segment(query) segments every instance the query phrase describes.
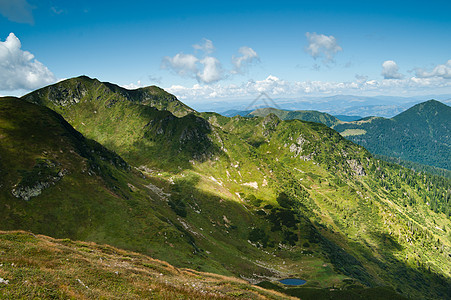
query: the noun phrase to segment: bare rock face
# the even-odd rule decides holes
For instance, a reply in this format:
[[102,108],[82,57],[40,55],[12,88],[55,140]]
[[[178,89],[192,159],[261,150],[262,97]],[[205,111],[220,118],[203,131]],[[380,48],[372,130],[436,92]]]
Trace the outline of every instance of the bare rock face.
[[[296,142],[291,144],[289,148],[290,152],[293,152],[295,156],[295,157],[299,156],[305,160],[306,160],[303,156],[300,156],[302,152],[303,148],[303,144],[304,145],[309,142],[301,135],[299,135],[299,136],[296,140]],[[311,158],[310,156],[307,160],[310,160]]]
[[366,176],[366,175],[365,171],[363,167],[357,160],[353,159],[349,160],[347,160],[347,162],[349,166],[353,171],[355,175],[362,176]]
[[280,121],[280,120],[276,115],[271,113],[272,114],[268,114],[263,120],[262,123],[263,131],[263,135],[266,137],[279,125]]
[[50,100],[57,105],[62,106],[67,106],[79,103],[81,99],[85,96],[87,92],[86,87],[78,83],[74,89],[65,88],[61,86],[56,87],[50,90],[49,95]]
[[25,172],[22,177],[21,181],[12,189],[12,193],[16,198],[20,198],[26,201],[30,200],[30,198],[35,197],[41,194],[43,190],[55,184],[62,179],[67,172],[64,168],[59,171],[58,164],[48,160],[41,160],[43,161],[38,161],[31,171]]

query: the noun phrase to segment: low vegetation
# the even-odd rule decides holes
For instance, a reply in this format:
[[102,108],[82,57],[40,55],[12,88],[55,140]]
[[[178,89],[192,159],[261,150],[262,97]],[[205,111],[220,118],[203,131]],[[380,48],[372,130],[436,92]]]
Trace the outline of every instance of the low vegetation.
[[[25,97],[39,103],[57,107],[63,117],[91,140],[85,138],[55,113],[43,107],[13,98],[0,100],[0,136],[5,142],[0,144],[1,181],[1,228],[5,230],[20,229],[55,237],[104,243],[145,254],[183,268],[243,278],[252,283],[271,282],[268,286],[290,295],[329,295],[356,294],[361,295],[390,293],[412,298],[447,298],[451,293],[451,258],[450,179],[413,171],[375,158],[362,147],[351,142],[323,124],[294,120],[283,121],[272,113],[263,118],[224,117],[214,113],[194,113],[176,117],[169,111],[156,110],[144,97],[140,102],[124,97],[121,90],[105,89],[99,81],[76,78],[35,92]],[[46,182],[64,169],[69,172],[27,200],[18,198],[12,191],[23,182]],[[81,99],[63,105],[50,96],[54,90],[72,89],[80,80],[86,91]],[[276,280],[287,277],[303,278],[308,282],[293,292],[278,285]],[[98,126],[109,120],[115,120],[109,127]],[[108,100],[116,98],[121,99],[110,106]],[[33,130],[44,133],[35,139]]]
[[106,245],[76,241],[68,239],[55,239],[45,236],[19,231],[0,231],[0,279],[0,297],[7,299],[128,299],[233,299],[288,299],[286,295],[252,285],[245,281],[240,279],[186,269],[176,268],[165,262],[136,253],[126,251]]

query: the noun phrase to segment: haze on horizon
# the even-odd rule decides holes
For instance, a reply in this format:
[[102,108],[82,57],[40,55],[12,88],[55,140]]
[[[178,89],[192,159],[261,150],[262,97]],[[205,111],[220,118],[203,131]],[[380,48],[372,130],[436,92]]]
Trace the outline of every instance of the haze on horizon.
[[446,1],[379,1],[375,3],[357,3],[353,1],[279,2],[274,7],[274,2],[238,1],[212,3],[205,1],[184,2],[106,1],[80,1],[72,3],[63,1],[12,0],[0,0],[0,95],[20,95],[62,79],[84,75],[115,83],[127,88],[158,85],[189,104],[228,101],[235,99],[253,99],[262,92],[277,98],[298,98],[314,96],[349,95],[371,96],[382,95],[409,97],[425,95],[451,94],[451,21],[449,17],[450,3]]

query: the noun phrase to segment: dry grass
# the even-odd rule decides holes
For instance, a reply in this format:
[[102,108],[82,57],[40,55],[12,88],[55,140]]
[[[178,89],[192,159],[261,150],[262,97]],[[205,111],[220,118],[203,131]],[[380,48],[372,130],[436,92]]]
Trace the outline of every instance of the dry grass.
[[88,299],[140,299],[144,298],[159,299],[230,299],[234,298],[257,299],[285,299],[287,296],[252,285],[241,279],[187,269],[178,269],[163,261],[157,260],[144,255],[123,250],[106,245],[60,239],[55,239],[22,231],[0,231],[0,277],[10,282],[0,285],[0,298],[15,299],[21,298]]

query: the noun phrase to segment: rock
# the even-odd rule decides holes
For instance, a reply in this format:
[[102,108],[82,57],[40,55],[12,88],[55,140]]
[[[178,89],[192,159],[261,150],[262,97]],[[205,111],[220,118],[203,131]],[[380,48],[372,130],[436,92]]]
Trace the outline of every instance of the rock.
[[[301,153],[303,149],[302,146],[309,142],[301,135],[299,135],[299,136],[296,140],[296,142],[291,144],[289,148],[290,152],[293,152],[295,157],[299,156]],[[311,158],[307,159],[310,160]]]
[[67,170],[63,169],[58,170],[58,164],[48,160],[44,160],[36,163],[32,170],[24,174],[21,180],[12,190],[12,194],[17,198],[21,198],[26,201],[33,197],[40,195],[44,189],[48,188],[53,185],[60,180],[67,174]]
[[357,160],[353,159],[349,160],[347,160],[347,162],[350,167],[353,171],[355,175],[361,176],[365,176],[366,175],[365,171],[363,167]]
[[258,183],[256,182],[249,182],[245,183],[242,183],[242,185],[251,187],[255,189],[258,189]]

